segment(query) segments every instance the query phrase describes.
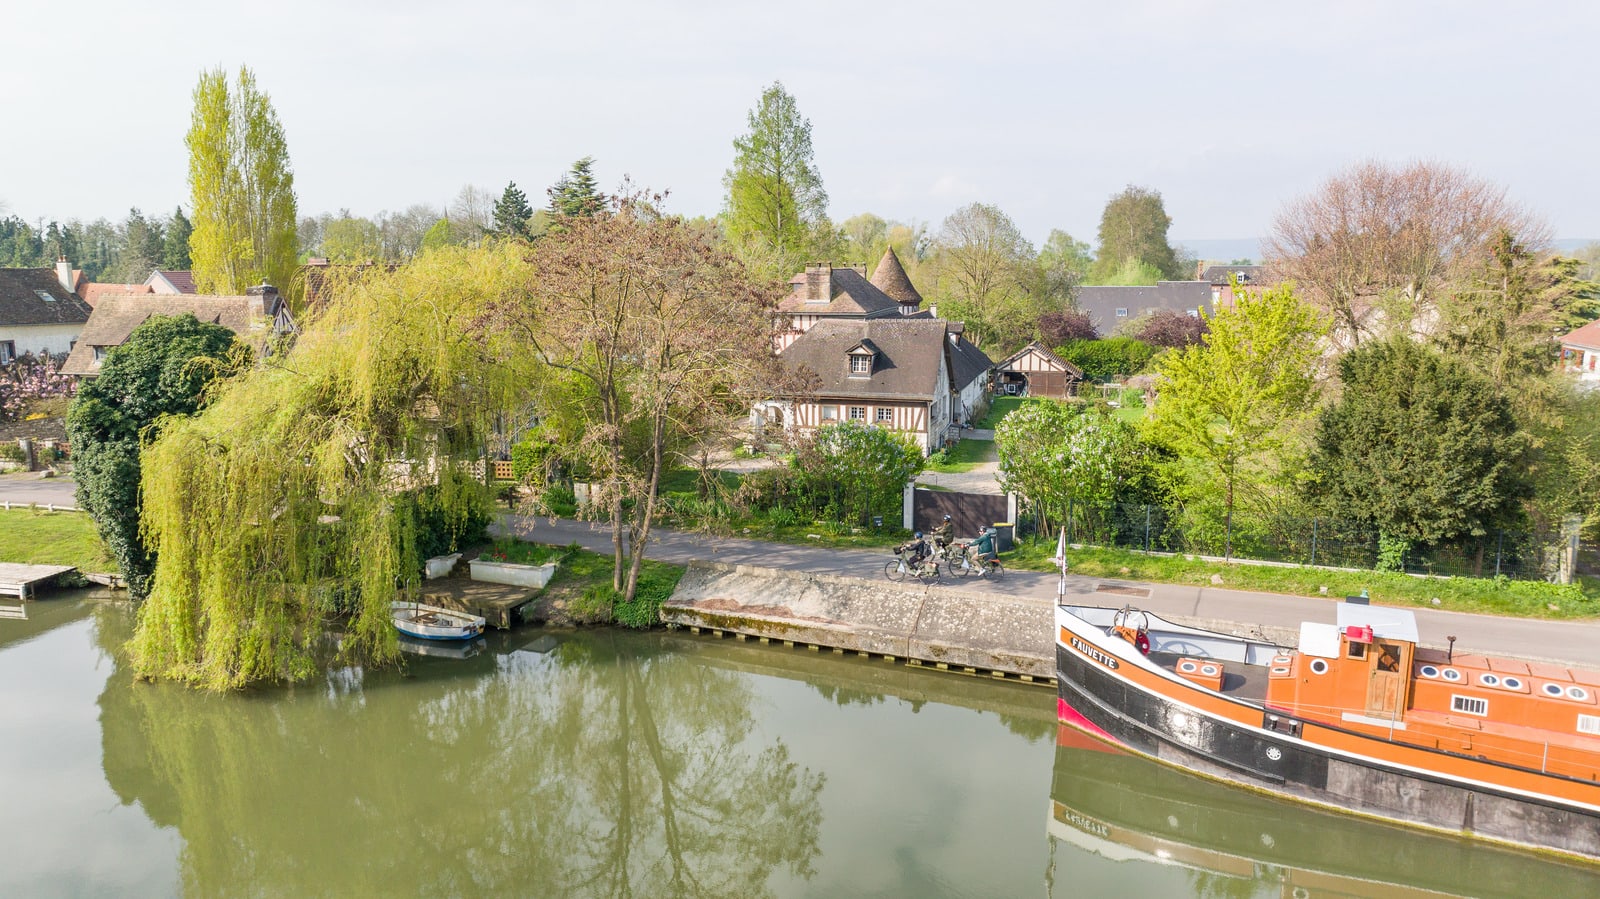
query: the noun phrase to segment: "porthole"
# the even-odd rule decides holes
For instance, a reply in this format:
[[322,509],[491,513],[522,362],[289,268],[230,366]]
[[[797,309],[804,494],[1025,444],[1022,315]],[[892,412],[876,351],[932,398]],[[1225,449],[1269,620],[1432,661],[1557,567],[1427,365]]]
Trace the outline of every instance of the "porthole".
[[1216,665],[1203,665],[1201,669],[1201,674],[1207,677],[1214,677],[1219,673]]
[[1523,685],[1519,678],[1509,676],[1503,679],[1502,684],[1505,688],[1515,690],[1520,690]]
[[1543,689],[1546,694],[1553,697],[1559,697],[1563,694],[1563,689],[1560,685],[1552,683],[1548,683],[1544,685]]
[[1574,700],[1583,701],[1587,701],[1589,697],[1588,691],[1580,687],[1574,686],[1570,686],[1566,688],[1566,695]]
[[1310,670],[1314,673],[1320,675],[1325,674],[1329,669],[1327,661],[1319,658],[1312,661],[1310,665]]
[[1273,665],[1287,665],[1292,661],[1291,657],[1286,655],[1277,655],[1272,659]]
[[1195,673],[1197,665],[1191,661],[1182,661],[1179,666],[1180,671],[1187,673]]
[[1441,675],[1444,679],[1453,682],[1458,682],[1462,679],[1462,675],[1458,670],[1451,668],[1442,669]]
[[1493,687],[1499,685],[1500,681],[1497,675],[1491,674],[1480,674],[1479,681],[1481,685]]
[[1270,674],[1273,676],[1286,676],[1290,673],[1290,669],[1285,666],[1280,666],[1270,668]]
[[1420,672],[1425,678],[1437,678],[1440,672],[1438,668],[1432,665],[1425,665],[1421,667]]

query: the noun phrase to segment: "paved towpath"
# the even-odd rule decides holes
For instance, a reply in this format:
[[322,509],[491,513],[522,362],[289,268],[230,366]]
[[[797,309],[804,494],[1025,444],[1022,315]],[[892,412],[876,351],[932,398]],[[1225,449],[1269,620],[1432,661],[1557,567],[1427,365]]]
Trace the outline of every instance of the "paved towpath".
[[13,504],[28,504],[76,507],[76,482],[67,476],[44,478],[37,472],[17,472],[0,475],[0,501],[7,501]]
[[[1160,614],[1298,629],[1301,621],[1333,621],[1333,600],[1197,586],[1153,584],[1069,575],[1067,593],[1082,602],[1103,605],[1130,604]],[[1489,616],[1414,608],[1423,643],[1444,648],[1448,634],[1458,637],[1457,648],[1465,652],[1486,653],[1570,663],[1600,669],[1600,621],[1552,621]],[[884,564],[892,557],[888,552],[790,545],[748,539],[722,538],[657,528],[646,556],[668,562],[708,561],[756,565],[825,574],[882,578]],[[507,515],[519,536],[545,543],[565,544],[575,542],[592,551],[610,552],[610,528],[587,522]],[[1011,570],[1000,583],[988,583],[975,579],[961,583],[981,589],[999,590],[1047,605],[1057,597],[1057,576],[1050,573]],[[1133,592],[1105,592],[1105,586]]]

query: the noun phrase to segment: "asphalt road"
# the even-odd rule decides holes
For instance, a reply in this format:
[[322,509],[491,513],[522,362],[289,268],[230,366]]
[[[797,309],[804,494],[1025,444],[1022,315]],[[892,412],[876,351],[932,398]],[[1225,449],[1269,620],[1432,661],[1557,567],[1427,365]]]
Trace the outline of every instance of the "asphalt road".
[[[1335,598],[1323,599],[1217,588],[1143,583],[1068,575],[1067,596],[1085,604],[1120,606],[1127,603],[1160,614],[1298,629],[1302,621],[1333,622]],[[1423,644],[1445,648],[1448,636],[1457,636],[1456,650],[1550,661],[1600,669],[1600,621],[1553,621],[1470,614],[1418,608],[1414,610]],[[886,552],[800,546],[656,529],[646,554],[649,558],[678,563],[709,561],[800,570],[821,574],[882,578],[883,565],[892,557]],[[610,552],[611,530],[594,523],[510,515],[518,536],[554,544],[578,543],[588,550]],[[1010,570],[1002,581],[985,584],[975,579],[951,583],[1003,592],[1049,605],[1057,597],[1058,577],[1050,573]],[[1104,592],[1105,586],[1149,592],[1144,596]]]

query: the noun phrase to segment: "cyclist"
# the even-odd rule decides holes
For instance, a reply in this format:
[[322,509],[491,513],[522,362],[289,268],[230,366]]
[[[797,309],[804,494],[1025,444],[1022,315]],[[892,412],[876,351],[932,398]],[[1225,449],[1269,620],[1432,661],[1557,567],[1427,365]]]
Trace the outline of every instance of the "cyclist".
[[930,548],[921,531],[915,531],[912,540],[900,546],[901,550],[906,552],[906,562],[915,571],[919,571],[930,554]]
[[933,532],[935,549],[941,551],[951,543],[953,535],[953,520],[951,515],[945,514],[941,523]]
[[996,550],[995,539],[998,533],[992,526],[984,529],[970,547],[970,551],[980,566],[989,562],[996,561],[998,557]]

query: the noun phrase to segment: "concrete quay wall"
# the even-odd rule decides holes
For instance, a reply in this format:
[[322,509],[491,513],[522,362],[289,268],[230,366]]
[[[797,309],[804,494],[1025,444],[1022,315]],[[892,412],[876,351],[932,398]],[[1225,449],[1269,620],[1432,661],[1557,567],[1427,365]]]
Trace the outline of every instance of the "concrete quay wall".
[[814,574],[746,565],[691,562],[671,599],[662,605],[662,618],[669,624],[736,633],[772,640],[842,649],[960,670],[1017,676],[1033,680],[1054,680],[1053,607],[1048,603],[948,585],[895,584],[863,578]]

